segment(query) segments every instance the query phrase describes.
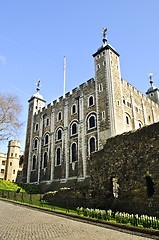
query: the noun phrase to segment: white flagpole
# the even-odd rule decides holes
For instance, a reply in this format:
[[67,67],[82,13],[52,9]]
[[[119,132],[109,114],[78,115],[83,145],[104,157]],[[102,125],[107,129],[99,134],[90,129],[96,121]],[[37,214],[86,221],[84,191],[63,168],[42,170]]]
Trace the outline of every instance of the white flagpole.
[[63,98],[65,98],[65,77],[66,63],[66,57],[64,55],[64,85],[63,94]]

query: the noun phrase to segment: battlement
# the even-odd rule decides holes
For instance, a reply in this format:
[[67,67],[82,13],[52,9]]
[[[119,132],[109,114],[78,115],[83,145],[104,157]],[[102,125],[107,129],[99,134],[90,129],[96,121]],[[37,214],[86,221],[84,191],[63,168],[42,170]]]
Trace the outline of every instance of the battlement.
[[10,140],[9,143],[8,147],[16,147],[20,148],[20,141],[14,140]]
[[159,105],[153,101],[149,98],[134,87],[124,79],[122,77],[121,82],[123,85],[125,87],[131,91],[133,93],[139,95],[144,101],[148,101],[147,102],[152,104],[152,106],[159,108]]
[[93,86],[94,86],[95,81],[94,78],[90,78],[92,79],[87,80],[87,82],[82,83],[82,84],[75,88],[65,94],[65,97],[61,96],[57,99],[45,106],[40,110],[36,113],[34,114],[37,115],[41,113],[44,113],[46,109],[53,108],[51,107],[57,106],[55,105],[65,102],[63,101],[68,101],[69,99],[72,95],[76,95],[78,93],[76,92],[83,91],[84,91]]

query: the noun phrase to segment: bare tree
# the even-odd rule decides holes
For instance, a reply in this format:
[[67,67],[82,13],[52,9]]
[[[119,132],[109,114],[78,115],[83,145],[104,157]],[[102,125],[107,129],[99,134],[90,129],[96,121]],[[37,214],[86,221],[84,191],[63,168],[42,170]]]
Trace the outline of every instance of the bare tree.
[[22,107],[17,96],[9,94],[4,94],[0,93],[0,141],[3,140],[7,140],[11,137],[16,135],[18,129],[20,128],[21,124],[19,120],[19,116],[21,112],[22,108]]

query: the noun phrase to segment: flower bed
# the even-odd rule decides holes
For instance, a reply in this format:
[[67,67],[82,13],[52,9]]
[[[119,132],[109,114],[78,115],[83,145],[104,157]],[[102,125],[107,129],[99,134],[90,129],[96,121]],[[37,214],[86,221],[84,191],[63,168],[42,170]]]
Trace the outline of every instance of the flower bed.
[[108,211],[96,209],[82,208],[84,207],[79,208],[79,206],[76,210],[78,215],[82,215],[87,217],[105,220],[108,221],[114,221],[118,223],[127,224],[140,227],[155,229],[159,230],[159,220],[158,218],[145,215],[138,216],[140,215],[137,214],[131,214],[123,212],[116,212],[116,213],[111,210],[106,210]]

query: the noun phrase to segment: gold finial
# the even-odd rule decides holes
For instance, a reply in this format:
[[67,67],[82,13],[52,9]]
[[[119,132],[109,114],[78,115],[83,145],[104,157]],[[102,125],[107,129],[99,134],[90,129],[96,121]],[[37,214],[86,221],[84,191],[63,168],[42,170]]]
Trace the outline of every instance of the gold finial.
[[104,44],[106,44],[107,40],[106,33],[107,35],[107,28],[103,28],[103,33],[102,31],[103,39]]

